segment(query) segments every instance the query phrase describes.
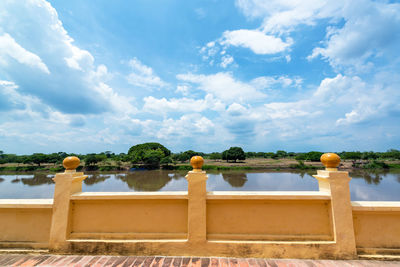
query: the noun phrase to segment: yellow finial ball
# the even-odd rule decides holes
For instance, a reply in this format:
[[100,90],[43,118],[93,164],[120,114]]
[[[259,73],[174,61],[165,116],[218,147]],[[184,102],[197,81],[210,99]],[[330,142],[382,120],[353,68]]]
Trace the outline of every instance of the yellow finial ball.
[[190,163],[193,168],[193,170],[197,171],[201,171],[202,167],[204,163],[204,159],[200,156],[193,156],[190,161]]
[[322,155],[320,159],[323,164],[326,168],[337,168],[339,165],[341,161],[340,157],[337,154],[333,153],[326,153]]
[[74,170],[78,167],[80,163],[80,159],[78,157],[74,156],[69,156],[71,157],[66,157],[63,161],[63,165],[66,170]]

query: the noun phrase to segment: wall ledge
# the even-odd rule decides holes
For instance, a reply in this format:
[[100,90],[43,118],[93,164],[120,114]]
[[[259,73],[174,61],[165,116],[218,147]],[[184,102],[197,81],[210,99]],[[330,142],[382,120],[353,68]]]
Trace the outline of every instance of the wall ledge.
[[52,208],[53,206],[53,199],[0,199],[0,208]]
[[353,212],[354,211],[400,211],[400,201],[352,201],[351,203]]
[[207,199],[258,199],[263,200],[261,199],[270,200],[268,199],[275,200],[330,200],[331,198],[329,194],[330,193],[326,193],[317,191],[212,191],[207,193]]
[[71,200],[98,200],[105,199],[109,200],[116,199],[114,200],[127,199],[187,199],[187,191],[171,191],[169,192],[84,192],[76,193],[71,196]]

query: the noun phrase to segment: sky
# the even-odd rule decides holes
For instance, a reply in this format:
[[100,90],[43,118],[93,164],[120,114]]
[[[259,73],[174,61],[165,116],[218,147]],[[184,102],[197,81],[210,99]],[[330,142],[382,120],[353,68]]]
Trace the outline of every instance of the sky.
[[156,0],[114,1],[51,0],[0,0],[0,149],[5,153],[28,154],[39,152],[96,153],[104,151],[125,152],[133,145],[146,142],[159,142],[174,152],[192,150],[205,152],[222,151],[232,146],[240,146],[246,151],[270,151],[283,150],[297,152],[316,151],[383,151],[400,148],[400,3],[396,1],[346,0],[235,0]]

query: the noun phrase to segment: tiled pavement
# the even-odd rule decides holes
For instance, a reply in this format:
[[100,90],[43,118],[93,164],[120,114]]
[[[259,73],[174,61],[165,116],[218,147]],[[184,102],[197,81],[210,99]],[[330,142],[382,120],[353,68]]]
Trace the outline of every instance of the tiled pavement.
[[2,254],[0,257],[0,266],[91,266],[133,266],[138,267],[142,266],[167,267],[187,267],[191,266],[206,267],[214,267],[218,266],[225,267],[267,267],[303,266],[307,267],[338,266],[400,266],[400,261],[369,261],[365,260],[345,261],[321,260],[307,260],[285,259],[254,259],[232,258],[210,258],[188,257],[165,257],[161,256],[151,257],[119,256],[94,256],[72,255],[39,255],[17,254]]

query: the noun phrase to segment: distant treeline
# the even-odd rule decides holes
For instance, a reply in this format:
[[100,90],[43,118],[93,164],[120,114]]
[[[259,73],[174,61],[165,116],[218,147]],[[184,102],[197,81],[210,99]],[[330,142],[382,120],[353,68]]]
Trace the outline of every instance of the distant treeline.
[[[123,153],[116,154],[110,151],[98,153],[80,154],[71,154],[64,152],[53,153],[49,154],[37,153],[30,155],[20,155],[4,153],[0,150],[0,164],[10,163],[25,164],[35,164],[39,166],[42,164],[61,164],[64,158],[68,156],[75,156],[79,157],[85,166],[92,166],[101,163],[112,162],[117,165],[121,165],[125,162],[153,165],[166,164],[181,162],[181,163],[189,161],[192,156],[199,155],[207,159],[216,160],[225,160],[229,161],[244,160],[247,158],[261,158],[280,159],[289,158],[301,161],[319,161],[323,152],[314,151],[303,153],[288,152],[281,150],[274,152],[245,152],[239,147],[232,147],[222,152],[204,153],[191,150],[177,153],[172,153],[163,146],[157,143],[146,143],[138,145],[132,147],[127,154]],[[395,149],[391,149],[385,152],[361,152],[357,151],[347,152],[336,152],[344,160],[400,160],[400,151]]]

